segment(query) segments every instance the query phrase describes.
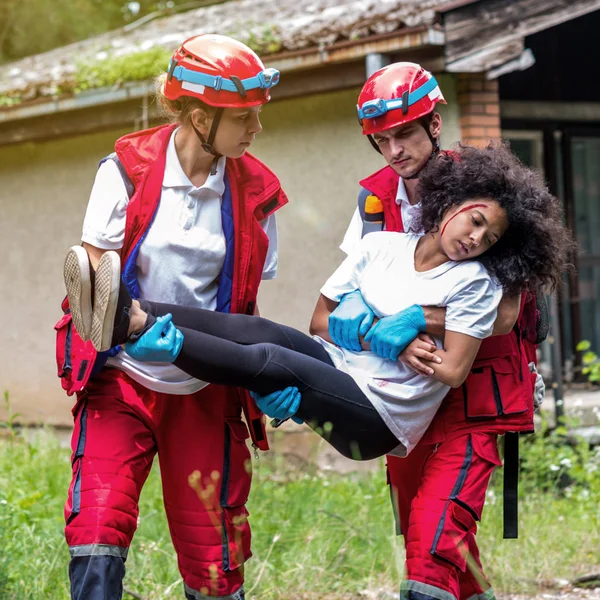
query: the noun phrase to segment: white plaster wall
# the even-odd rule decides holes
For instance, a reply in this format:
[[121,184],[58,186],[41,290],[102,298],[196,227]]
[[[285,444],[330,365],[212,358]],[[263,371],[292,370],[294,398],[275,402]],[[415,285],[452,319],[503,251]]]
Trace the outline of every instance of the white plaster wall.
[[69,423],[72,400],[63,393],[55,369],[53,324],[61,317],[60,303],[65,294],[62,279],[62,263],[67,249],[80,241],[82,221],[98,160],[111,151],[114,138],[124,132],[117,131],[42,143],[0,147],[0,255],[2,259],[0,270],[0,313],[4,321],[0,329],[0,391],[7,390],[14,410],[22,413],[27,420],[55,423]]

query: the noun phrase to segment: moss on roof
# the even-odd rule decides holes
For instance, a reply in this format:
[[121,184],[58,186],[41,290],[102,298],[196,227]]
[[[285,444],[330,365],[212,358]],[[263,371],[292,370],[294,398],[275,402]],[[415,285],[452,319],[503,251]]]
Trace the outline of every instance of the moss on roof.
[[431,25],[435,19],[435,9],[448,0],[379,0],[375,2],[360,0],[234,0],[229,1],[146,22],[135,28],[126,28],[104,34],[39,55],[26,58],[0,67],[0,110],[45,97],[54,98],[98,88],[119,86],[124,83],[151,80],[167,67],[170,55],[184,39],[199,33],[225,33],[247,44],[263,57],[287,51],[313,47],[324,48],[340,40],[356,40],[373,35],[421,25]]

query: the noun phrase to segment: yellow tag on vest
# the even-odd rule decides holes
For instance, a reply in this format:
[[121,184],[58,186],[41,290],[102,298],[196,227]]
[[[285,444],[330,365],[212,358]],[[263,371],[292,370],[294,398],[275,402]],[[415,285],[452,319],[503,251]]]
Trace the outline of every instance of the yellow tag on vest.
[[382,201],[378,197],[374,195],[368,195],[365,200],[365,220],[371,223],[376,222],[382,222],[384,215],[384,209]]

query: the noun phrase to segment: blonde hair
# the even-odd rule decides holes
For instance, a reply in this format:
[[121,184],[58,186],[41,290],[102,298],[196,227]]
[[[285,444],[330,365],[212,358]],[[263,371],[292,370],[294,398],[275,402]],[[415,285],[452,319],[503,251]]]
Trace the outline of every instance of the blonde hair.
[[165,97],[163,90],[167,75],[163,73],[155,79],[156,88],[155,92],[157,104],[161,114],[166,120],[183,125],[190,120],[192,111],[199,108],[205,112],[207,116],[211,116],[215,113],[215,108],[207,104],[198,98],[191,96],[181,96],[175,100],[171,100]]

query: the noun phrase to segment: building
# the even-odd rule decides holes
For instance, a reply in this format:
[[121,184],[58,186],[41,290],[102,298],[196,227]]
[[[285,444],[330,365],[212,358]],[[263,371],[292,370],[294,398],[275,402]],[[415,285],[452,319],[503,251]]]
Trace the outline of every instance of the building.
[[329,0],[231,0],[134,24],[122,29],[0,67],[0,202],[4,210],[0,225],[4,264],[0,274],[0,307],[6,320],[0,352],[0,388],[8,390],[13,407],[28,420],[67,424],[72,400],[64,396],[55,375],[53,323],[59,318],[62,292],[62,261],[67,247],[79,241],[81,225],[98,160],[110,152],[115,139],[126,132],[158,122],[159,116],[152,99],[152,81],[115,80],[114,69],[169,54],[184,38],[203,32],[227,33],[255,47],[268,65],[282,71],[282,83],[274,89],[273,102],[263,111],[263,131],[252,150],[279,175],[292,203],[278,214],[280,241],[280,269],[278,279],[264,285],[259,302],[263,314],[306,330],[320,286],[343,257],[337,247],[356,204],[357,181],[383,165],[380,158],[360,135],[355,112],[356,97],[368,73],[386,62],[405,60],[419,62],[436,74],[449,105],[442,107],[445,147],[460,139],[466,143],[485,144],[489,138],[508,137],[522,159],[544,170],[554,192],[563,199],[569,224],[583,249],[559,299],[563,363],[575,365],[574,345],[584,337],[600,348],[600,316],[598,310],[600,263],[598,177],[593,166],[600,150],[600,88],[588,67],[600,53],[593,44],[594,26],[600,22],[600,0],[575,0],[569,4],[556,0],[481,0],[477,1],[383,0],[376,2]]

